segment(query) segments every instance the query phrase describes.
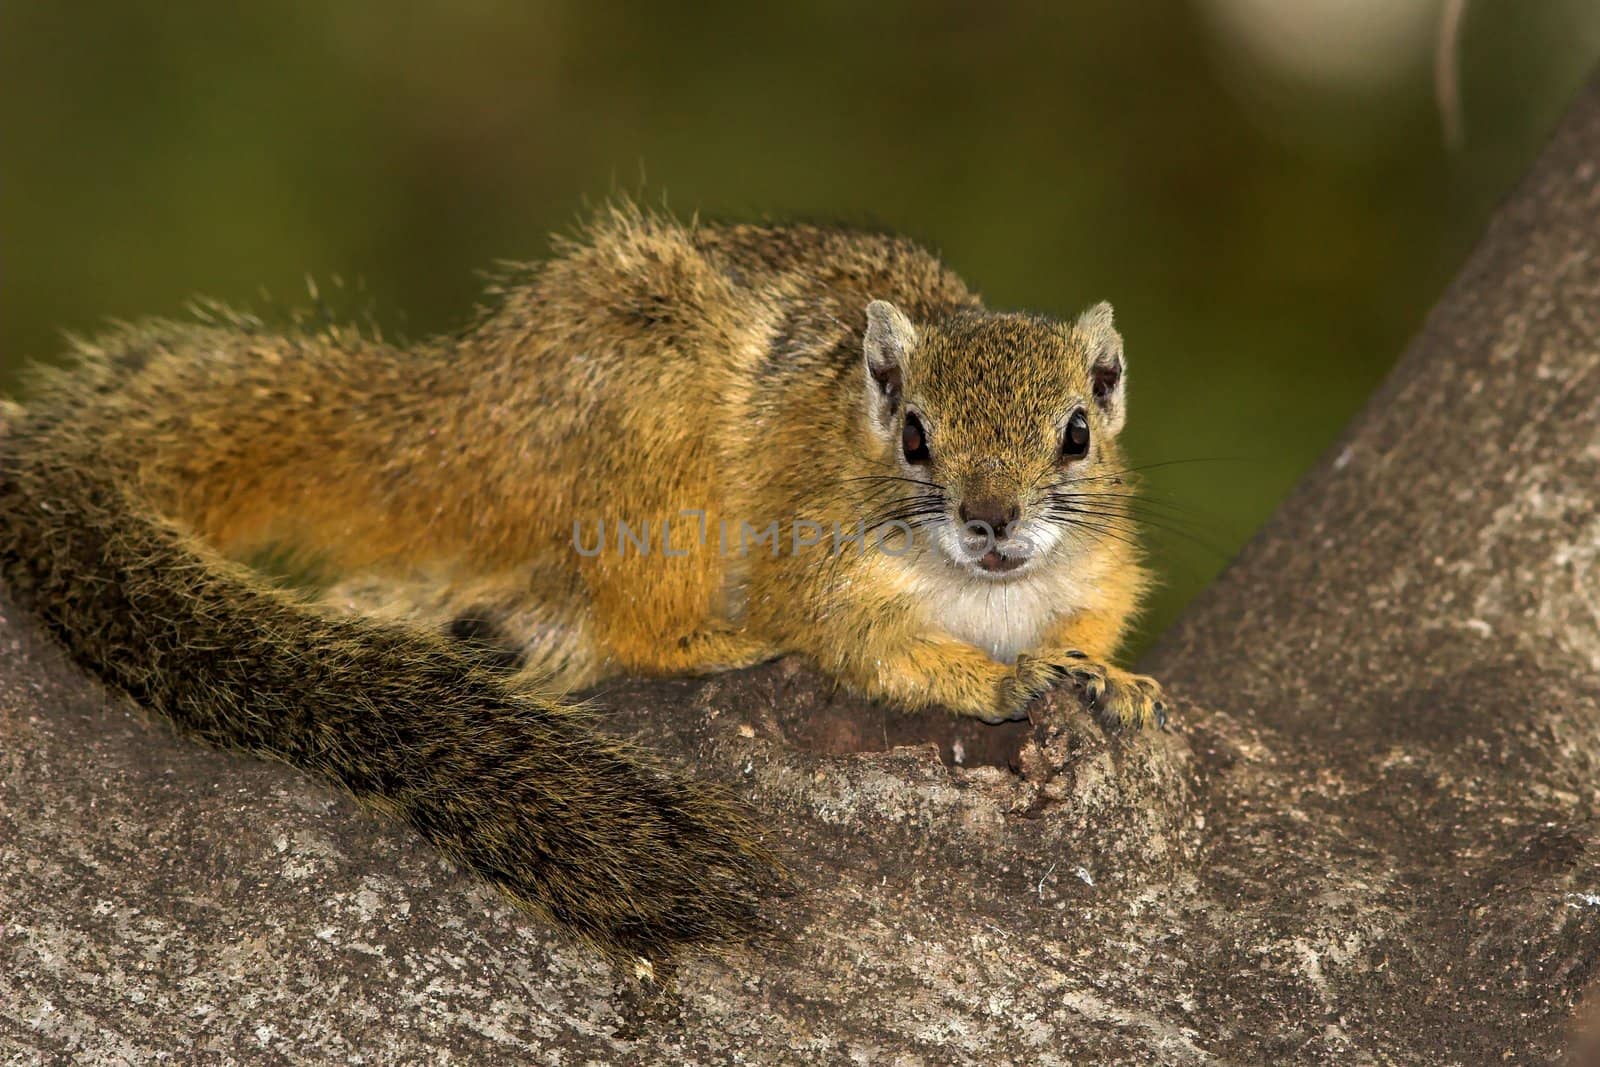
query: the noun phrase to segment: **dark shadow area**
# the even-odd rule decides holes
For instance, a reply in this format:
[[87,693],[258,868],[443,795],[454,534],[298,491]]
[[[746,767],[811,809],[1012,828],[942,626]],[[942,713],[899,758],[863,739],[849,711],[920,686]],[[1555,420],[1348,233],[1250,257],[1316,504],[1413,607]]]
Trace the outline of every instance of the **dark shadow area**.
[[[947,767],[994,767],[1027,776],[1025,749],[1039,738],[1050,717],[1041,710],[1040,722],[1020,721],[992,725],[939,710],[906,712],[852,695],[796,657],[707,680],[625,681],[601,686],[576,698],[596,710],[614,731],[641,736],[648,744],[665,740],[657,735],[662,726],[646,710],[669,693],[673,703],[709,699],[732,689],[745,694],[754,713],[752,727],[764,739],[775,740],[805,756],[822,757],[888,752],[894,749],[936,747],[940,761]],[[1053,705],[1074,709],[1077,701],[1072,687],[1063,685],[1052,699]],[[1087,710],[1080,711],[1084,729],[1100,734],[1104,730]],[[674,740],[680,745],[691,740],[681,735]],[[699,696],[702,685],[711,697]]]

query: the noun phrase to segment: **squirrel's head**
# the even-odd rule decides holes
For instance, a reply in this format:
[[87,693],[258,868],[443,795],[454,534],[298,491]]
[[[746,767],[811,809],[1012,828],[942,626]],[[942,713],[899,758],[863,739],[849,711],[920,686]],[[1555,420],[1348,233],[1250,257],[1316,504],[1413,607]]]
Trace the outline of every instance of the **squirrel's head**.
[[1125,360],[1109,303],[1098,303],[1069,324],[1024,314],[970,311],[915,324],[891,302],[876,300],[868,305],[864,342],[867,419],[886,467],[876,498],[880,512],[925,533],[949,563],[971,574],[997,580],[1023,574],[1052,556],[1103,538],[1127,538],[1117,485],[1123,467],[1115,442],[1125,420]]

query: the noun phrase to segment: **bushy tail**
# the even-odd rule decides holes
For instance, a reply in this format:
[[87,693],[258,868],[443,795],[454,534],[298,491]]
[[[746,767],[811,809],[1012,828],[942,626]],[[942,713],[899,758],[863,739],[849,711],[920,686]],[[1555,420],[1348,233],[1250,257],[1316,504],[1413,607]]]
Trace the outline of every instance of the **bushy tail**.
[[743,939],[758,927],[758,906],[775,869],[749,823],[712,791],[591,728],[573,712],[512,691],[438,637],[379,622],[324,613],[220,555],[156,513],[70,414],[31,413],[13,421],[0,440],[0,576],[82,665],[191,734],[214,744],[259,753],[328,776],[362,801],[404,820],[449,857],[521,902],[569,926],[617,957],[659,958],[680,947]]

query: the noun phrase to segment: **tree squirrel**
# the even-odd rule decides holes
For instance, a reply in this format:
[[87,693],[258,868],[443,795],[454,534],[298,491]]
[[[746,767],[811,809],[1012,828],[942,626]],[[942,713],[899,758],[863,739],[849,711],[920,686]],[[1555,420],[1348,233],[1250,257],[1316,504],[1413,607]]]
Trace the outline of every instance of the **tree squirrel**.
[[[401,818],[457,863],[623,959],[738,941],[755,928],[778,868],[753,824],[715,790],[596,730],[552,696],[615,675],[722,671],[797,652],[859,691],[914,709],[938,705],[991,722],[1024,716],[1033,698],[1066,678],[1109,720],[1130,726],[1165,720],[1158,685],[1107,663],[1148,581],[1130,536],[1117,437],[1125,418],[1125,358],[1106,303],[1068,323],[990,310],[929,252],[900,237],[812,226],[684,225],[625,205],[606,210],[544,263],[509,268],[469,329],[403,349],[343,327],[274,329],[237,312],[127,326],[75,346],[72,369],[36,372],[32,396],[0,444],[0,576],[80,663],[193,736],[325,774],[366,804]],[[313,598],[245,565],[268,549],[333,579]]]

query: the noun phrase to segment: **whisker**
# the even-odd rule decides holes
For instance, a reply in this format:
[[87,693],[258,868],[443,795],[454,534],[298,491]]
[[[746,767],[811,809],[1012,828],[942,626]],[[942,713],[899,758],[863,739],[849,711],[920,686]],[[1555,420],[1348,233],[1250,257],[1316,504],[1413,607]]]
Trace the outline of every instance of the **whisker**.
[[1114,540],[1137,549],[1143,549],[1142,545],[1134,534],[1118,530],[1112,527],[1079,517],[1058,518],[1057,525],[1065,532],[1089,531],[1097,538]]
[[1105,503],[1109,506],[1148,510],[1158,514],[1167,513],[1178,515],[1192,513],[1195,509],[1176,502],[1151,498],[1136,494],[1106,493],[1100,492],[1078,493],[1058,493],[1053,494],[1054,498],[1094,504]]
[[1197,457],[1167,460],[1121,468],[1115,471],[1104,473],[1112,475],[1122,475],[1139,473],[1176,466],[1212,463],[1246,463],[1255,461],[1252,457],[1240,456],[1212,456],[1210,457]]
[[1083,521],[1085,516],[1090,516],[1102,524],[1122,529],[1144,529],[1156,531],[1179,538],[1222,560],[1231,559],[1231,554],[1212,542],[1164,517],[1103,510],[1089,510],[1066,505],[1060,505],[1047,510],[1046,515],[1062,522]]

